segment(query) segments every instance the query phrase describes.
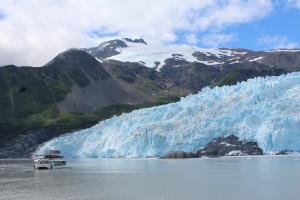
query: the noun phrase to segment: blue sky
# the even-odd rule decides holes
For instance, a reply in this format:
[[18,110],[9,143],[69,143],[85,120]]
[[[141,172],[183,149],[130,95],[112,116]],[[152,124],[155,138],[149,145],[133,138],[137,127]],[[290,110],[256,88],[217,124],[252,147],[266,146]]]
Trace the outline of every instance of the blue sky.
[[[300,48],[300,11],[297,7],[289,6],[285,6],[284,1],[282,2],[278,1],[278,4],[270,14],[261,19],[255,20],[250,22],[232,25],[225,28],[220,32],[225,35],[232,35],[233,37],[230,41],[219,44],[217,47],[244,48],[258,51],[261,50],[266,50],[276,48]],[[178,36],[176,43],[181,44],[186,44],[185,36],[189,32],[182,31],[177,32]],[[201,38],[212,33],[207,31],[196,33],[197,38]],[[196,46],[205,47],[210,47],[210,45],[206,45],[200,40],[194,43]]]
[[300,48],[300,0],[165,0],[70,0],[0,0],[0,65],[12,64],[21,65],[31,65],[38,66],[44,64],[64,49],[96,46],[104,40],[127,37],[132,38],[143,38],[149,43],[176,44],[185,44],[203,47],[228,47],[245,48],[255,50],[262,50],[280,48]]
[[3,11],[1,9],[0,12],[0,20],[4,20],[5,19],[5,15]]
[[266,17],[257,21],[250,23],[242,24],[230,27],[227,31],[238,34],[239,40],[234,42],[228,43],[227,46],[234,47],[241,47],[256,50],[268,49],[276,47],[276,41],[263,43],[260,38],[268,37],[272,37],[287,38],[286,44],[293,43],[298,43],[294,45],[299,48],[300,40],[300,11],[291,7],[290,9],[278,10]]

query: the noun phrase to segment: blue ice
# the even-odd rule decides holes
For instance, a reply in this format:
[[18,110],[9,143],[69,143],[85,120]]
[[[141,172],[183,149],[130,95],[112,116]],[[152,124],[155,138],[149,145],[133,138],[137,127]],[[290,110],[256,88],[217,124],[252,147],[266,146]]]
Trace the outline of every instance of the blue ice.
[[88,158],[95,157],[158,157],[172,151],[185,151],[190,152],[199,149],[218,136],[227,136],[233,134],[244,140],[252,140],[258,142],[259,146],[267,153],[277,152],[283,150],[300,151],[300,73],[290,73],[290,74],[274,77],[256,78],[235,85],[211,88],[206,87],[197,94],[184,97],[178,102],[160,106],[138,110],[103,121],[92,127],[87,129],[71,133],[52,139],[41,146],[38,151],[42,151],[46,149],[59,149],[68,157]]

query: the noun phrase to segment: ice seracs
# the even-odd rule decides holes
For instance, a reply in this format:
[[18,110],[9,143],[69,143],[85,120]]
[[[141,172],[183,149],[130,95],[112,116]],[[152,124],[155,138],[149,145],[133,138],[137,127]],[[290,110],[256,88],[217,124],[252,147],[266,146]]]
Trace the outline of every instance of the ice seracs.
[[240,140],[255,141],[265,153],[285,151],[300,151],[300,73],[293,73],[276,77],[256,78],[238,84],[234,86],[228,86],[212,88],[205,88],[197,94],[182,98],[179,102],[135,111],[103,121],[91,128],[68,134],[49,141],[39,148],[38,152],[48,149],[61,149],[65,156],[86,158],[95,157],[158,157],[171,152],[182,151],[191,152],[204,147],[215,138],[236,135]]

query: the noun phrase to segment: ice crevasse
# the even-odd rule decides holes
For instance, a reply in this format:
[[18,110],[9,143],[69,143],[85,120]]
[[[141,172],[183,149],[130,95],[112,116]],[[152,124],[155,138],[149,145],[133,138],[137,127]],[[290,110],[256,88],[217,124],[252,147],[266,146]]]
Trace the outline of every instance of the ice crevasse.
[[93,157],[158,157],[173,151],[182,151],[191,152],[203,147],[215,138],[221,136],[235,135],[244,140],[250,140],[258,142],[259,146],[267,153],[287,150],[300,151],[300,73],[291,73],[282,76],[251,79],[233,86],[227,86],[211,88],[206,87],[197,94],[184,97],[178,102],[160,106],[138,110],[103,121],[90,128],[68,134],[53,139],[45,143],[39,148],[37,153],[47,149],[59,149],[68,157],[88,158]]

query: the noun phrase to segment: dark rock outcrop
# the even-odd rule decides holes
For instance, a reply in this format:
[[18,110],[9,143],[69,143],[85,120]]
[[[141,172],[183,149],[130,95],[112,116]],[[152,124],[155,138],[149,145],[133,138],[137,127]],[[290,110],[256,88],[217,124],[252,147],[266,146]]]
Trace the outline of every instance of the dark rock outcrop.
[[126,48],[127,46],[127,44],[123,41],[119,39],[115,39],[115,40],[106,41],[101,43],[99,46],[91,48],[83,49],[81,49],[89,53],[91,56],[96,57],[100,59],[108,58],[109,57],[120,54],[121,53],[116,50],[119,48]]
[[52,137],[53,132],[50,131],[52,130],[38,130],[36,131],[32,131],[27,133],[23,135],[19,135],[15,138],[11,140],[9,140],[4,144],[0,148],[0,158],[16,158],[14,157],[20,158],[27,157],[25,158],[30,158],[32,153],[33,153],[38,146],[40,144],[52,138],[53,136]]
[[289,150],[283,150],[278,152],[274,155],[289,155],[296,154],[300,154],[300,152]]
[[195,152],[182,152],[184,151],[176,152],[172,152],[161,158],[163,158],[167,159],[174,158],[189,158],[210,157],[231,156],[236,156],[257,155],[262,155],[263,153],[262,149],[260,148],[259,147],[257,143],[252,141],[243,141],[239,140],[239,138],[233,135],[231,135],[227,137],[219,137],[215,139],[211,142],[207,144],[205,148],[200,149]]
[[92,126],[90,125],[82,125],[81,127],[75,128],[65,128],[59,127],[45,128],[41,128],[34,130],[30,130],[17,135],[17,136],[10,139],[5,139],[4,141],[0,141],[0,159],[5,158],[30,158],[39,145],[55,137],[57,137],[62,134],[71,132],[86,128]]
[[147,44],[143,38],[135,39],[127,38],[125,38],[123,39],[129,42],[136,43],[141,43],[147,45]]
[[227,156],[248,155],[261,155],[264,153],[263,152],[259,147],[257,143],[252,141],[243,141],[239,140],[239,138],[233,135],[231,135],[227,137],[219,137],[214,140],[208,144],[205,148],[197,151],[196,153],[197,157],[207,156],[212,157],[224,156],[229,155]]

